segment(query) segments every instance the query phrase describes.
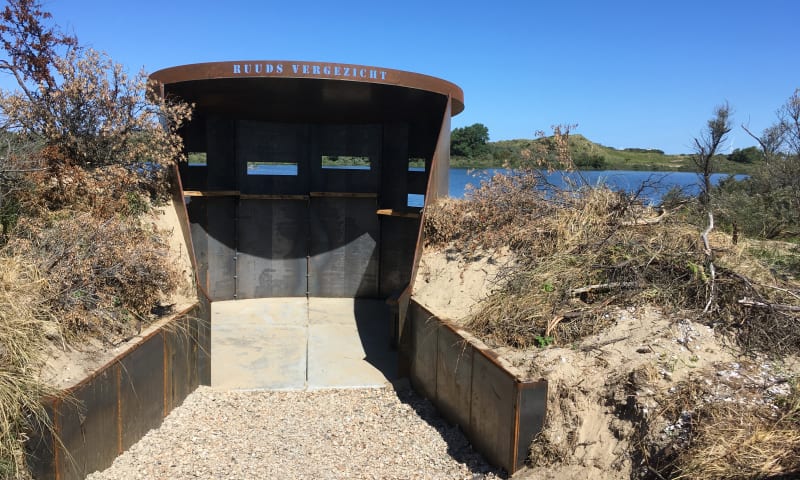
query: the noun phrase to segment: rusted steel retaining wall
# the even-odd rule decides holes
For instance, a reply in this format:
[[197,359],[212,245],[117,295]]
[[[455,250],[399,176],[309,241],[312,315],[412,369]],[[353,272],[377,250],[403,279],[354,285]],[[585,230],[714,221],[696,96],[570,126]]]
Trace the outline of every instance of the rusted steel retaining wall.
[[431,401],[445,418],[460,426],[473,445],[488,461],[512,474],[524,465],[530,443],[543,426],[546,410],[547,384],[546,380],[522,381],[504,365],[494,352],[480,342],[447,321],[438,318],[412,298],[409,304],[404,332],[408,337],[405,342],[410,363],[409,375],[412,387]]
[[30,468],[34,478],[61,480],[82,479],[91,472],[108,468],[117,456],[139,440],[145,433],[161,424],[164,417],[200,385],[210,385],[210,302],[201,294],[201,301],[148,335],[138,343],[75,386],[67,390],[64,397],[45,401],[54,430],[33,432],[28,443]]

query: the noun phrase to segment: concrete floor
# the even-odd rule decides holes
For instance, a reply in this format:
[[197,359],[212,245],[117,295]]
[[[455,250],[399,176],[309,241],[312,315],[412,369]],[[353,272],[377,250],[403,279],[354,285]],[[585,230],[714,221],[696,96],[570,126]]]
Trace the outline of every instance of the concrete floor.
[[390,313],[385,301],[345,298],[301,298],[273,298],[212,302],[211,345],[211,386],[220,389],[293,390],[382,386],[396,379],[397,355],[391,348]]

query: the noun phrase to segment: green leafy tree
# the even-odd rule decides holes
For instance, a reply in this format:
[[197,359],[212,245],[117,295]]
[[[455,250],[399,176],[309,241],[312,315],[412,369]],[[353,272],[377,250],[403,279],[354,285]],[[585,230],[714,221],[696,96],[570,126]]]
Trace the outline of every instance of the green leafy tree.
[[471,157],[486,153],[488,152],[489,130],[484,124],[477,123],[470,126],[458,128],[454,129],[451,134],[451,154],[456,156]]
[[727,155],[727,159],[734,162],[751,164],[756,162],[762,159],[762,154],[759,148],[754,146],[743,149],[734,149],[731,153]]

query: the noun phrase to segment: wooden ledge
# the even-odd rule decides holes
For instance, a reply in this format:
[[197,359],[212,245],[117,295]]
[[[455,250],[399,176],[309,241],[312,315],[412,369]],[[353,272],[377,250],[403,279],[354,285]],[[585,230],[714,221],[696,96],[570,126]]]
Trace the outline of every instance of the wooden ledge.
[[397,211],[392,209],[380,209],[375,212],[379,215],[406,218],[420,218],[420,212],[401,211]]
[[341,198],[377,198],[377,193],[350,192],[310,192],[309,196],[313,198],[318,197]]

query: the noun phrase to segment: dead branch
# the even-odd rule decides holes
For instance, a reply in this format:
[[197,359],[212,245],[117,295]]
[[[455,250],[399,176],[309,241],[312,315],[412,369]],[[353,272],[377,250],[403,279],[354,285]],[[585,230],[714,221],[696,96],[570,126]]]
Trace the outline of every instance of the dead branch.
[[621,222],[621,226],[626,226],[624,227],[633,226],[641,226],[657,224],[658,223],[668,216],[669,212],[667,209],[662,209],[658,216],[650,218],[644,219],[637,218],[633,220]]
[[746,298],[741,299],[737,302],[743,306],[759,308],[764,308],[772,310],[784,311],[793,312],[800,312],[800,306],[762,302]]
[[709,209],[708,214],[709,223],[706,229],[701,236],[704,246],[704,253],[708,259],[708,263],[710,276],[709,280],[710,284],[710,289],[708,301],[703,311],[704,314],[709,311],[714,300],[715,294],[715,279],[716,273],[713,261],[713,252],[710,246],[708,236],[714,227],[714,219],[713,214]]
[[636,282],[609,282],[611,283],[598,284],[586,286],[574,289],[570,291],[570,296],[576,296],[588,293],[602,293],[610,291],[614,289],[629,289],[638,288],[639,284]]

